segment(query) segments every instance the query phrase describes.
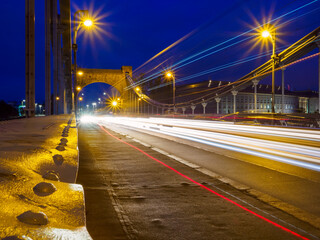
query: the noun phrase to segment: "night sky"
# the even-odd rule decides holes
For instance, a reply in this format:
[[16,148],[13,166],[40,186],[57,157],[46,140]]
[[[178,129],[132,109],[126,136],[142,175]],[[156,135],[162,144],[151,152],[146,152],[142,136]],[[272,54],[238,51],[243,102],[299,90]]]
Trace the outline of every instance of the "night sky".
[[[179,84],[213,79],[217,80],[234,81],[255,68],[269,59],[270,55],[242,64],[220,69],[224,65],[235,61],[266,52],[271,49],[271,43],[268,44],[269,48],[260,44],[254,47],[256,41],[243,39],[252,36],[253,31],[243,36],[239,35],[252,29],[265,21],[283,16],[275,24],[281,27],[277,30],[278,36],[277,48],[282,49],[298,40],[316,28],[320,25],[320,1],[302,0],[291,1],[287,0],[226,0],[222,1],[210,0],[164,0],[160,1],[142,0],[106,0],[84,1],[80,0],[71,2],[73,12],[79,9],[88,9],[98,14],[101,23],[99,27],[104,30],[91,38],[83,34],[78,37],[78,66],[86,68],[96,68],[117,69],[126,64],[136,69],[152,57],[176,41],[185,36],[184,40],[159,57],[133,72],[135,77],[143,73],[152,74],[181,62],[176,71],[177,80],[185,80]],[[25,96],[25,1],[2,0],[2,13],[0,17],[2,25],[2,34],[0,40],[1,47],[0,98],[6,101],[20,101]],[[43,102],[44,96],[44,0],[35,0],[36,4],[36,102]],[[314,58],[298,64],[286,71],[287,84],[294,90],[317,90],[317,66],[318,58]],[[186,58],[212,48],[201,55],[210,54],[197,61],[191,62]],[[207,70],[208,73],[188,80],[189,75],[195,75]]]

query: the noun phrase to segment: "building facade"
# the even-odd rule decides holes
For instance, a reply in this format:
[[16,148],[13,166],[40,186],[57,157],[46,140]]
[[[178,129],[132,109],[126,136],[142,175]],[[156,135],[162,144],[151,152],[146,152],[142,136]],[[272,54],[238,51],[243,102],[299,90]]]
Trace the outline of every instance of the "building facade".
[[[203,103],[198,103],[193,106],[194,110],[192,110],[191,105],[184,110],[185,114],[204,114],[202,113],[211,114],[230,114],[235,112],[260,113],[265,113],[272,112],[271,101],[272,103],[271,85],[261,84],[257,84],[256,107],[255,109],[255,100],[254,85],[253,85],[241,90],[219,97],[219,103],[217,103],[215,99],[206,100],[204,96]],[[319,110],[317,92],[308,91],[306,92],[295,92],[285,89],[282,97],[282,90],[280,86],[275,86],[275,112],[278,113],[315,113]],[[210,84],[205,82],[184,86],[179,89],[182,96],[185,95],[188,97],[180,98],[180,102],[190,100],[188,93],[197,92],[203,92],[203,90],[213,87],[231,83],[225,82],[221,83],[221,81],[210,81]],[[193,98],[198,98],[202,95],[193,95]],[[177,111],[182,114],[182,108]],[[201,104],[206,102],[205,107]]]

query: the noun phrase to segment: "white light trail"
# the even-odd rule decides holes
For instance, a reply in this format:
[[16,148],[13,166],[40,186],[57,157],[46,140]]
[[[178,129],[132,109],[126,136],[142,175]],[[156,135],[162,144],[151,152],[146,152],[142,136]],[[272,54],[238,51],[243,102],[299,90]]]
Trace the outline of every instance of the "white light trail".
[[[271,127],[266,127],[242,125],[236,125],[231,123],[195,120],[156,118],[136,118],[114,117],[106,117],[104,118],[97,118],[96,121],[108,127],[111,123],[132,128],[135,130],[145,130],[195,142],[232,151],[243,153],[272,160],[289,164],[309,169],[320,172],[320,147],[313,147],[305,145],[306,141],[310,142],[313,141],[320,142],[320,131],[314,130]],[[274,137],[275,140],[267,140],[255,138],[257,135],[262,136]],[[242,136],[236,135],[244,133],[250,136]],[[283,140],[290,140],[296,143],[289,143]],[[276,141],[278,137],[284,138],[280,141]],[[301,141],[296,141],[297,138]]]

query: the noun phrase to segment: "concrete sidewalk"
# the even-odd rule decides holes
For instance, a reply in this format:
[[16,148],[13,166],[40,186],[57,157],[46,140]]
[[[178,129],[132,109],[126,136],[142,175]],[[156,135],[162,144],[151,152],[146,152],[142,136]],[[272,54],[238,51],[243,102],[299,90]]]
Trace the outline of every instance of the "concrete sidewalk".
[[0,239],[23,239],[92,239],[85,228],[84,199],[83,189],[81,185],[74,184],[78,170],[78,146],[77,131],[73,115],[54,116],[22,119],[0,122],[0,202],[1,206],[0,213]]

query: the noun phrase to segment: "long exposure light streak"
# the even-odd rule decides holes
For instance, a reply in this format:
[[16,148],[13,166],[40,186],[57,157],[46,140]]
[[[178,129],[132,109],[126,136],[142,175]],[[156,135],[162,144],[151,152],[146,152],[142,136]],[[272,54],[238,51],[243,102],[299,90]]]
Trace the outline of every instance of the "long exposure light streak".
[[[320,131],[309,131],[298,129],[285,129],[266,127],[243,126],[221,123],[217,124],[204,121],[188,120],[182,120],[160,119],[154,118],[150,119],[128,118],[118,118],[106,117],[96,121],[103,125],[112,123],[137,130],[145,130],[195,142],[232,151],[238,152],[263,158],[288,164],[320,172],[320,149],[316,147],[312,147],[296,143],[279,142],[254,138],[256,134],[291,139],[298,139],[301,141],[315,141],[320,142]],[[250,135],[250,137],[235,135],[244,132]],[[225,133],[221,133],[222,129]]]
[[[269,53],[262,53],[264,54],[259,54],[239,60],[226,64],[209,69],[180,79],[175,82],[181,82],[186,81],[191,79],[212,73],[242,64],[251,61],[256,60],[263,57],[268,56]],[[254,38],[254,36],[251,36],[246,38],[226,46],[209,53],[179,66],[180,62],[177,63],[172,65],[172,69],[176,71],[178,69],[186,66],[202,59],[211,55],[219,52],[228,48],[249,40]],[[135,83],[135,85],[142,84],[152,80],[157,77],[158,77],[163,73],[161,72],[156,72],[150,76],[139,81]],[[284,25],[286,24],[310,13],[316,11],[318,11],[320,8],[316,8],[307,13],[302,14],[283,23],[280,25]],[[152,90],[160,88],[169,85],[168,83],[164,83],[149,89],[150,90]],[[289,45],[278,48],[278,51],[284,50],[285,48],[289,46]],[[129,89],[132,87],[130,86],[127,88]]]
[[[269,52],[261,54],[258,54],[242,59],[222,65],[209,69],[206,70],[189,76],[176,80],[176,83],[185,81],[201,76],[211,73],[226,69],[230,67],[232,67],[261,58],[268,56],[269,56],[271,51],[269,51]],[[169,83],[164,83],[159,85],[148,89],[149,91],[153,90],[169,85]],[[286,49],[284,48],[286,47],[282,48],[280,49]]]
[[[215,95],[216,92],[212,90],[224,89],[222,88],[226,87],[226,85],[222,85],[214,88],[209,88],[202,91],[190,93],[189,95],[191,95],[206,92],[211,92],[207,94],[197,98],[184,102],[177,103],[176,106],[184,106],[189,104],[192,103],[198,104],[197,100],[201,102],[203,98],[207,98],[206,99],[209,103],[213,98],[217,97]],[[284,65],[275,69],[275,71],[277,71],[281,69],[290,67],[291,66],[300,62],[302,62],[312,58],[318,56],[320,53],[316,53],[314,54],[301,59],[297,60],[286,65]],[[257,75],[236,81],[229,84],[228,86],[237,84],[241,82],[241,83],[249,81],[257,77],[263,76],[268,74],[271,73],[271,70],[264,73],[260,75]],[[151,88],[148,90],[153,90],[157,88],[158,87],[153,87],[155,88]],[[180,82],[178,79],[176,82]],[[165,83],[164,83],[163,86],[167,84]]]
[[[227,46],[217,50],[211,53],[206,54],[200,57],[197,56],[199,56],[205,53],[218,47],[222,46],[226,43],[230,42],[242,36],[244,36],[251,32],[255,31],[263,26],[261,25],[258,26],[241,34],[212,47],[187,58],[173,65],[173,69],[175,70],[179,68],[187,65],[194,62],[202,59],[213,54],[239,43],[249,40],[252,37],[248,37],[235,43],[236,44],[231,44]],[[271,20],[265,23],[266,24],[272,24],[272,23],[277,21],[286,16],[301,9],[302,8],[298,8],[298,9],[292,11],[281,16]],[[318,9],[319,8],[310,11],[310,12],[302,14],[289,20],[280,25],[286,24],[287,22],[295,20],[312,12]],[[189,60],[190,60],[195,57],[199,57],[195,59],[189,62],[182,65],[180,65],[180,64]],[[310,2],[304,6],[303,7],[309,6]],[[177,67],[175,67],[179,65],[181,66]]]
[[[233,85],[241,83],[247,82],[257,77],[264,76],[272,72],[270,71],[272,70],[265,72],[260,75],[257,75],[242,79],[226,85],[221,85],[213,88],[209,88],[204,90],[199,91],[177,96],[177,98],[201,93],[210,92],[197,98],[194,98],[188,101],[177,103],[176,102],[176,106],[187,106],[192,103],[197,104],[203,101],[202,99],[206,98],[206,102],[211,102],[216,96],[216,91],[224,88],[227,86]],[[293,65],[307,60],[317,56],[320,55],[320,53],[316,53],[314,54],[306,57],[295,61],[288,64],[275,69],[275,71],[277,71],[284,68],[287,68]],[[158,88],[156,87],[155,88],[151,88],[148,90],[152,90]],[[154,104],[150,103],[155,106],[158,104]],[[166,85],[166,82],[165,84],[162,85]],[[167,105],[166,104],[163,104],[163,105]],[[179,82],[179,80],[176,81]],[[168,105],[170,105],[171,104],[167,104]]]
[[215,191],[208,187],[207,187],[191,178],[172,167],[168,165],[156,158],[145,152],[139,148],[121,139],[120,139],[113,135],[108,131],[103,126],[99,124],[100,128],[106,133],[110,136],[127,145],[135,149],[151,159],[159,163],[178,174],[188,180],[206,190],[227,201],[249,213],[265,221],[266,222],[271,224],[278,228],[283,230],[299,238],[306,240],[308,240],[309,239],[305,237],[281,225],[253,211],[234,201]]
[[[260,28],[261,28],[261,25],[249,30],[236,36],[218,44],[200,52],[195,54],[180,61],[176,63],[171,66],[173,70],[175,70],[179,68],[187,65],[194,62],[202,59],[203,58],[218,52],[247,40],[253,37],[248,37],[235,43],[233,43],[220,49],[218,49],[211,53],[209,53],[205,55],[193,60],[178,67],[177,66],[183,63],[201,55],[207,52],[217,48],[236,39]],[[277,21],[282,18],[283,18],[300,10],[318,1],[319,0],[315,0],[295,9],[269,21],[265,24],[270,24]],[[129,89],[141,84],[142,84],[155,78],[161,75],[163,71],[159,71],[135,83],[134,85],[127,87],[127,89]],[[306,13],[302,14],[298,16],[288,20],[284,23],[283,24],[297,19],[302,16],[304,16],[318,9],[318,8]]]

